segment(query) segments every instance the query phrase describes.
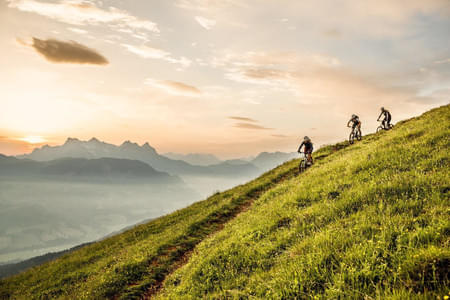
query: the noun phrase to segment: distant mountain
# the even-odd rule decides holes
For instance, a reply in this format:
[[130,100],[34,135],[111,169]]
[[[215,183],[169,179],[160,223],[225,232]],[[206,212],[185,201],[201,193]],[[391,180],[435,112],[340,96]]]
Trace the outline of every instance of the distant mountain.
[[255,157],[245,157],[233,159],[222,161],[214,155],[210,154],[179,154],[170,152],[163,155],[171,159],[181,160],[194,165],[209,166],[215,164],[224,163],[235,166],[252,164],[262,171],[266,171],[271,169],[287,161],[297,157],[297,153],[273,152],[263,152]]
[[250,161],[253,165],[257,166],[260,170],[266,171],[272,169],[277,166],[283,163],[292,159],[297,158],[298,154],[296,153],[292,153],[276,152],[272,153],[266,152],[262,152],[255,158]]
[[50,146],[46,145],[40,148],[35,148],[31,154],[20,155],[16,158],[26,159],[30,159],[38,161],[46,161],[69,157],[74,158],[82,158],[91,159],[108,157],[124,159],[139,160],[148,164],[157,170],[169,173],[175,175],[195,175],[218,176],[254,176],[261,172],[259,169],[250,163],[239,165],[232,169],[226,162],[208,166],[195,166],[184,161],[171,159],[162,155],[158,154],[156,150],[147,143],[141,146],[136,143],[128,141],[119,146],[114,145],[102,142],[95,138],[88,141],[82,141],[75,138],[68,138],[64,144],[60,146]]
[[242,159],[232,159],[230,160],[226,160],[225,162],[232,165],[236,165],[235,166],[248,164],[251,162],[247,161],[246,161]]
[[212,154],[196,153],[185,154],[181,154],[170,152],[168,153],[163,154],[163,155],[168,158],[175,160],[181,160],[193,165],[204,166],[212,165],[214,164],[218,164],[222,162],[222,160],[221,160]]
[[81,158],[64,158],[53,160],[40,162],[27,159],[19,159],[2,155],[0,157],[0,176],[14,177],[15,176],[25,177],[61,179],[70,178],[71,180],[76,179],[93,179],[102,181],[107,180],[125,179],[132,180],[145,180],[154,183],[181,183],[181,179],[163,172],[158,171],[142,161],[134,160],[110,158],[89,159]]

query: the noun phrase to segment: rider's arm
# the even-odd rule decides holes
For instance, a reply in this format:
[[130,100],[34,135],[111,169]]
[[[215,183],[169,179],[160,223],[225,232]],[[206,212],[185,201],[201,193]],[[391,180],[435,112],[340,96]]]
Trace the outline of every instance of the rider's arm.
[[383,114],[383,113],[382,111],[377,119],[378,122],[379,120]]
[[300,152],[302,147],[304,144],[304,142],[302,142],[299,147],[297,152]]
[[352,122],[352,119],[350,119],[347,124],[347,127],[350,127],[350,123]]

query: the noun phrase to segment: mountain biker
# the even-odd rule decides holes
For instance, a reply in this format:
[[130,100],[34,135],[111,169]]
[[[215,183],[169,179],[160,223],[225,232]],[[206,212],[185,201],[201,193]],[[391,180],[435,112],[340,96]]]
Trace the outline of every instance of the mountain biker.
[[309,164],[312,164],[313,161],[312,156],[313,149],[313,145],[310,138],[307,136],[305,136],[303,140],[298,149],[298,153],[301,153],[301,149],[304,145],[304,152],[307,156],[307,160]]
[[350,123],[352,123],[352,130],[356,129],[354,128],[357,127],[358,127],[359,132],[361,129],[361,121],[360,121],[358,116],[354,114],[352,114],[351,119],[348,121],[347,126],[348,127],[350,127]]
[[378,122],[383,115],[384,117],[382,121],[382,125],[383,123],[384,128],[389,129],[391,126],[390,122],[391,120],[391,115],[389,111],[383,107],[380,108],[381,112],[377,120]]

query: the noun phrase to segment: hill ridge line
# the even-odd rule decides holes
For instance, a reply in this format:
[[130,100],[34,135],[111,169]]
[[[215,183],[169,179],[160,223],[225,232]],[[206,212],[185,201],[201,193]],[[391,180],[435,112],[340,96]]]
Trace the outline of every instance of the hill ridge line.
[[[192,228],[199,227],[203,229],[199,236],[197,231],[193,231],[192,234],[185,236],[180,240],[174,240],[173,245],[165,245],[159,249],[161,253],[150,261],[149,267],[153,270],[158,271],[158,267],[167,260],[174,259],[170,268],[164,274],[152,272],[153,278],[145,278],[141,281],[130,284],[123,294],[118,297],[116,295],[115,299],[128,299],[141,296],[142,288],[146,290],[141,299],[151,299],[161,288],[165,278],[187,262],[191,253],[199,243],[209,236],[221,230],[225,224],[247,209],[256,200],[265,192],[275,185],[280,183],[291,177],[295,176],[295,170],[290,170],[282,174],[269,185],[261,189],[256,189],[252,190],[243,196],[233,199],[230,211],[220,212],[214,212],[207,216],[201,221],[190,226]],[[196,238],[195,242],[190,242],[189,238]]]
[[[155,257],[149,262],[148,267],[155,272],[150,272],[150,277],[144,277],[140,280],[129,284],[123,293],[114,296],[113,299],[150,299],[159,292],[162,287],[166,277],[188,262],[190,256],[197,245],[209,236],[217,233],[230,221],[246,210],[263,194],[284,181],[292,178],[298,176],[297,168],[292,168],[273,179],[271,183],[260,189],[252,189],[243,196],[234,199],[234,207],[229,212],[214,212],[207,216],[200,222],[192,224],[191,227],[200,227],[206,230],[201,232],[200,236],[195,236],[199,231],[193,231],[192,234],[185,236],[180,240],[173,240],[173,245],[165,245],[159,249],[159,255]],[[314,161],[319,161],[338,151],[350,146],[347,141],[345,141],[331,146],[333,152],[317,156]],[[167,264],[168,260],[171,264],[167,270],[159,267]],[[191,237],[196,238],[194,243],[188,241]],[[204,224],[208,228],[203,228]]]

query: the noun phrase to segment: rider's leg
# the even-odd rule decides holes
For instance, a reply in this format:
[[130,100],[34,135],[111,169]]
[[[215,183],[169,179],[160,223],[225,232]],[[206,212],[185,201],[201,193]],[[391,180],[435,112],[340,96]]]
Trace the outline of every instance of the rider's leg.
[[307,155],[307,160],[311,165],[312,163],[312,156],[311,152],[308,152]]

